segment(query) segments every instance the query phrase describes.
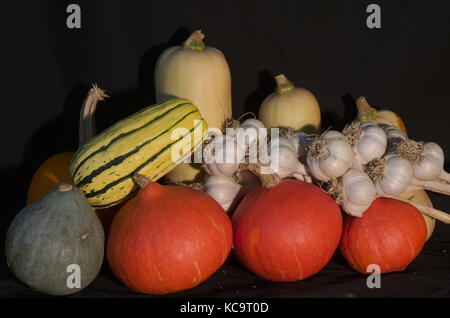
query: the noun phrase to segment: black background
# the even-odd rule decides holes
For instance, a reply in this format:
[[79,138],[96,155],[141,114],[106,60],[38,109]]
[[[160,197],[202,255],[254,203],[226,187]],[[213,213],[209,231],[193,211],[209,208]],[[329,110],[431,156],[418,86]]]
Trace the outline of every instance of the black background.
[[[0,225],[1,260],[0,269],[0,296],[39,296],[17,281],[5,266],[3,243],[7,227],[16,213],[24,206],[27,188],[34,172],[45,159],[59,152],[77,149],[79,108],[90,84],[95,82],[112,97],[97,107],[97,127],[100,131],[122,118],[155,101],[153,74],[156,59],[165,47],[181,44],[192,31],[200,28],[206,34],[205,43],[220,49],[227,58],[232,76],[233,115],[237,117],[248,111],[256,112],[263,98],[274,90],[273,76],[283,72],[296,86],[308,88],[318,99],[323,115],[323,128],[333,127],[339,129],[356,116],[354,99],[362,95],[375,107],[391,109],[401,115],[406,124],[410,137],[417,140],[431,140],[441,144],[448,159],[450,152],[449,116],[450,58],[450,1],[312,1],[33,1],[2,2],[0,24],[0,106],[2,110],[0,171],[2,207]],[[351,271],[338,254],[320,273],[302,282],[285,284],[263,281],[245,270],[231,257],[223,267],[208,280],[194,289],[166,297],[450,297],[450,226],[437,222],[435,232],[421,253],[405,272],[383,275],[381,289],[367,289],[364,276]],[[118,283],[105,265],[99,277],[85,290],[71,297],[140,296]],[[68,29],[66,25],[66,8],[71,2],[81,6],[81,29]],[[381,29],[369,29],[366,25],[366,8],[372,2],[381,6]],[[450,202],[445,196],[430,194],[436,208],[450,211]]]

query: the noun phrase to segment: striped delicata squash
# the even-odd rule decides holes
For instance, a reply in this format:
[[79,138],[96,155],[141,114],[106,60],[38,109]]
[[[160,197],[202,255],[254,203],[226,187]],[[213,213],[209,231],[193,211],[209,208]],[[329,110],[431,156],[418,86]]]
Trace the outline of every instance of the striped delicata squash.
[[[118,204],[128,197],[136,188],[132,177],[134,173],[139,173],[154,181],[158,180],[186,158],[200,145],[206,136],[207,124],[196,107],[187,99],[175,98],[162,103],[150,106],[118,122],[90,140],[78,150],[71,161],[70,174],[75,184],[85,195],[92,207],[97,208],[106,208]],[[178,153],[173,157],[171,153]]]

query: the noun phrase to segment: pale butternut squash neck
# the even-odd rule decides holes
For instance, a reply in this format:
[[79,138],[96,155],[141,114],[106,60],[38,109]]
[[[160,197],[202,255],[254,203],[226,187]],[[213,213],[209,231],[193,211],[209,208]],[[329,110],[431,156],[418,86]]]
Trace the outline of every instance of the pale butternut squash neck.
[[102,100],[106,97],[108,97],[103,90],[99,88],[95,83],[89,91],[83,103],[83,106],[80,113],[79,134],[79,148],[83,145],[91,138],[96,135],[95,122],[95,112],[98,101]]
[[274,77],[277,85],[276,89],[276,93],[281,94],[288,92],[295,88],[294,84],[287,79],[284,74],[280,74]]
[[201,30],[195,30],[184,43],[183,46],[184,49],[197,50],[203,50],[205,47],[203,40],[205,36],[202,32]]

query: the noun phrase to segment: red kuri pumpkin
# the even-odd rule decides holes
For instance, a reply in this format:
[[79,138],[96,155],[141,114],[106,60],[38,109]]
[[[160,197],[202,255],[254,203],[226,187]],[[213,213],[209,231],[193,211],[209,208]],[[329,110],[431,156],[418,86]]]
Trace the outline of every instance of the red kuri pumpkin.
[[311,276],[321,270],[329,261],[333,255],[339,243],[342,227],[342,218],[340,210],[332,198],[318,187],[309,183],[291,179],[284,179],[279,183],[268,188],[259,186],[247,194],[239,204],[232,218],[234,250],[238,259],[249,269],[257,275],[270,281],[298,281]]
[[225,261],[231,249],[232,239],[232,232],[231,223],[227,214],[215,200],[203,192],[179,185],[161,185],[157,183],[150,183],[141,176],[138,182],[142,188],[136,196],[126,203],[115,216],[111,225],[107,245],[107,257],[110,267],[117,278],[128,287],[139,292],[151,294],[164,294],[189,289],[201,283],[216,271]]
[[382,198],[378,198],[372,204],[364,213],[362,217],[355,217],[349,216],[345,221],[340,247],[341,253],[351,267],[358,272],[368,274],[372,273],[372,271],[367,272],[367,267],[372,264],[379,265],[381,273],[387,273],[395,271],[402,271],[412,262],[422,249],[426,239],[427,231],[424,219],[419,211],[413,206],[407,203],[392,199]]

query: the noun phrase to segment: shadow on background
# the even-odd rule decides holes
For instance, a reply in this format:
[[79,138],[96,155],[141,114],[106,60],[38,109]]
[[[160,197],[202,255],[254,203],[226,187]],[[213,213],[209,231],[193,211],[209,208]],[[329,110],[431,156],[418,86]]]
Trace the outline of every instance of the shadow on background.
[[[344,105],[344,116],[342,117],[338,116],[339,112],[329,111],[322,112],[321,117],[322,122],[321,123],[321,127],[322,131],[330,129],[341,131],[346,125],[357,118],[357,111],[355,99],[353,97],[350,93],[346,93],[346,94],[342,96],[342,101]],[[336,109],[340,109],[340,106],[335,108]]]
[[[266,97],[272,93],[273,93],[276,85],[274,78],[267,70],[263,70],[258,73],[259,80],[257,89],[248,95],[244,103],[244,109],[243,113],[250,112],[255,114],[255,116],[258,116],[258,111],[261,104]],[[237,118],[240,116],[238,114]]]

